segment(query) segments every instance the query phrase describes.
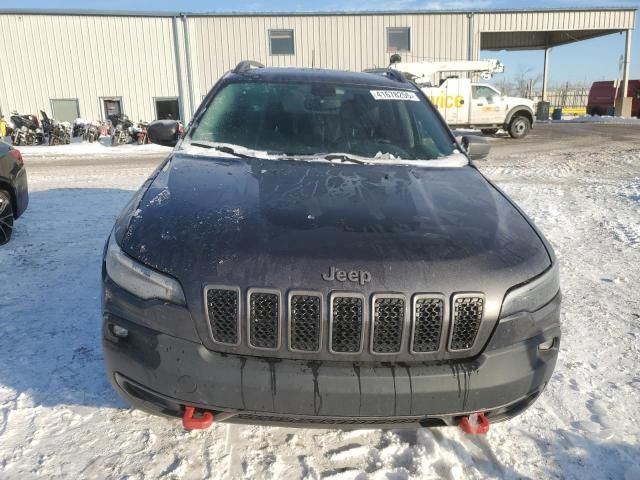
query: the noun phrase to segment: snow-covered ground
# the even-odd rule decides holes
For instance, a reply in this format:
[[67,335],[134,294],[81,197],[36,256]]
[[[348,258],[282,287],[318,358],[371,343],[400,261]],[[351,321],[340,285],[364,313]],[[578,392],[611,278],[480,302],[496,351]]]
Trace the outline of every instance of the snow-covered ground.
[[590,115],[586,115],[578,116],[563,116],[561,122],[584,123],[602,123],[625,124],[635,124],[640,126],[640,118],[634,117],[622,117],[610,116]]
[[[510,146],[497,152],[480,167],[531,215],[553,244],[561,261],[564,298],[561,356],[550,386],[529,411],[511,422],[494,425],[486,437],[466,437],[456,429],[332,431],[216,424],[209,431],[188,433],[178,423],[127,409],[105,379],[100,343],[100,262],[103,244],[118,211],[159,161],[159,157],[77,158],[26,158],[32,195],[28,212],[17,222],[14,239],[0,253],[0,479],[59,478],[153,479],[157,478],[388,479],[547,478],[636,480],[640,477],[640,140],[636,143],[628,141],[575,148],[549,147],[540,154],[530,145],[497,138],[493,144]],[[516,145],[529,145],[528,153]]]
[[157,155],[161,153],[170,151],[169,148],[153,144],[138,145],[136,144],[126,144],[113,147],[109,137],[101,137],[100,141],[90,143],[73,140],[71,144],[51,146],[47,145],[21,146],[19,148],[24,157],[36,157],[45,158],[65,156],[85,157],[120,156],[145,155]]

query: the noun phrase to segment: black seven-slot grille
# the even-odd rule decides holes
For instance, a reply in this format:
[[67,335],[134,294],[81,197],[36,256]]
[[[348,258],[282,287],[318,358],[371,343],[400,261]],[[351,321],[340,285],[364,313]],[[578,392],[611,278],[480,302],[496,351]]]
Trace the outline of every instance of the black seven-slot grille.
[[290,346],[292,350],[308,352],[316,352],[320,350],[321,327],[321,297],[316,294],[292,294],[290,298]]
[[249,340],[252,347],[267,349],[277,349],[279,346],[279,332],[280,314],[279,296],[277,293],[256,291],[249,294]]
[[373,329],[372,334],[371,349],[373,353],[384,354],[388,354],[399,353],[401,349],[402,337],[405,320],[405,302],[404,298],[396,297],[374,297],[373,316]]
[[207,310],[210,327],[213,340],[219,343],[235,345],[239,343],[238,327],[239,307],[239,290],[229,289],[208,289],[206,292]]
[[333,294],[331,302],[331,318],[330,322],[331,328],[330,350],[334,353],[359,353],[362,349],[362,342],[364,311],[364,298],[360,296],[354,296],[338,294]]
[[453,303],[453,325],[450,343],[450,350],[467,350],[472,348],[483,316],[484,304],[484,299],[481,297],[469,297],[455,296]]
[[[408,308],[405,297],[397,294],[377,294],[373,296],[371,307],[371,322],[369,330],[365,325],[367,306],[364,296],[353,293],[332,293],[329,302],[329,330],[328,347],[330,352],[336,354],[358,354],[364,350],[364,331],[370,331],[370,350],[372,354],[400,354],[405,348],[413,354],[425,354],[438,352],[443,344],[443,337],[447,337],[448,316],[445,297],[440,295],[418,294],[413,297],[412,308]],[[293,351],[312,353],[323,350],[323,297],[317,292],[296,291],[289,294],[288,309],[288,348]],[[252,348],[276,350],[280,348],[282,313],[281,295],[276,291],[257,289],[251,289],[248,293],[246,308],[248,344]],[[240,345],[241,290],[234,287],[208,287],[205,292],[207,314],[212,338],[217,344]],[[448,351],[465,351],[473,348],[484,314],[485,303],[483,295],[469,294],[460,294],[453,296]],[[405,336],[409,337],[405,347],[402,340]],[[410,328],[410,335],[404,331]]]
[[444,299],[424,296],[417,296],[414,302],[413,329],[412,344],[411,349],[413,353],[429,353],[439,350],[444,316]]

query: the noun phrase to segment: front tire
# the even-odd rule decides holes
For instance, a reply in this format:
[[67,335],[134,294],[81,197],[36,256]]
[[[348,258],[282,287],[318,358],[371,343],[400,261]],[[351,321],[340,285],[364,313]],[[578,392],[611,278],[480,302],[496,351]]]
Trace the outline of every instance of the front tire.
[[112,146],[117,146],[119,142],[119,136],[116,134],[115,133],[112,137]]
[[0,191],[0,246],[8,243],[11,238],[13,229],[14,219],[14,213],[10,195],[5,191]]
[[531,128],[531,121],[527,117],[523,116],[515,116],[511,121],[509,125],[508,131],[510,136],[515,139],[521,139],[525,137],[529,132]]

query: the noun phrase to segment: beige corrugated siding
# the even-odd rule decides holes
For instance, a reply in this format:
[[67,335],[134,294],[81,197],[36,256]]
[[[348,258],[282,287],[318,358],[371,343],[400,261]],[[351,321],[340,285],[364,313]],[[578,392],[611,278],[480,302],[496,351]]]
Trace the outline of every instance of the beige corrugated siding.
[[156,112],[153,97],[176,96],[177,86],[171,18],[141,17],[9,15],[0,15],[0,29],[3,33],[2,75],[0,79],[0,100],[5,116],[12,110],[34,113],[44,110],[51,113],[51,99],[64,98],[78,98],[81,117],[96,119],[103,117],[99,97],[112,96],[122,97],[124,109],[134,121],[153,118]]
[[[11,110],[34,114],[39,110],[51,111],[51,98],[78,98],[81,116],[94,119],[103,117],[100,97],[122,97],[124,110],[134,120],[155,118],[154,97],[182,97],[186,120],[220,76],[243,59],[254,59],[270,66],[322,67],[358,71],[367,68],[387,66],[390,53],[386,52],[386,27],[410,27],[410,52],[402,53],[405,60],[461,60],[469,57],[469,29],[472,24],[472,58],[480,58],[481,32],[494,32],[485,38],[498,48],[504,40],[514,41],[515,32],[610,32],[635,28],[635,9],[586,11],[540,11],[476,12],[471,16],[465,12],[440,12],[263,15],[200,15],[187,17],[190,54],[187,56],[183,18],[176,19],[180,69],[178,73],[172,18],[159,16],[59,14],[40,14],[0,13],[0,27],[4,40],[0,80],[0,106],[6,116]],[[269,29],[294,29],[295,55],[270,55]],[[189,90],[187,59],[191,60],[193,91]]]
[[[277,16],[230,17],[226,16],[202,16],[189,18],[192,55],[198,65],[198,78],[197,95],[201,98],[224,72],[234,67],[242,59],[253,59],[270,66],[286,66],[313,67],[360,71],[366,68],[387,66],[390,53],[386,53],[386,27],[410,27],[411,52],[401,54],[407,59],[419,60],[468,59],[468,27],[466,14],[456,14],[366,15]],[[294,29],[295,55],[271,55],[269,49],[269,29]]]

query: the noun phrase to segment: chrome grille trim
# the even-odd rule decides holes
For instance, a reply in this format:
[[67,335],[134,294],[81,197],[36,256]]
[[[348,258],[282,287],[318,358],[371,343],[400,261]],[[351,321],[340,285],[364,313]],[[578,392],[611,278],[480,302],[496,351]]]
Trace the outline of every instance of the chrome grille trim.
[[[318,353],[322,351],[323,344],[324,322],[325,324],[324,313],[324,298],[322,294],[316,291],[298,290],[291,290],[288,294],[287,310],[288,340],[288,347],[290,351],[298,353]],[[319,307],[318,344],[317,342],[318,348],[315,350],[303,350],[294,348],[293,344],[294,328],[294,308],[293,303],[294,297],[300,297],[298,296],[311,297],[317,297],[319,300]]]
[[[330,296],[329,313],[329,328],[328,349],[330,353],[337,355],[357,355],[362,353],[364,348],[365,330],[365,320],[367,317],[367,304],[365,296],[362,294],[354,292],[332,292]],[[359,349],[356,351],[350,351],[344,352],[333,350],[333,341],[335,313],[335,300],[341,298],[350,298],[359,299],[361,303],[360,328]]]
[[[449,311],[447,299],[445,295],[437,293],[417,293],[412,298],[411,314],[412,322],[411,334],[409,342],[409,353],[416,355],[426,355],[438,353],[444,349],[448,338],[449,316]],[[439,336],[436,349],[429,351],[421,351],[415,350],[415,344],[419,318],[418,309],[422,300],[435,300],[439,301],[442,309],[441,316]]]
[[[281,345],[281,334],[283,315],[282,300],[282,296],[279,290],[266,288],[250,288],[247,290],[246,301],[247,343],[250,348],[261,350],[276,351],[280,349]],[[275,332],[276,344],[274,347],[266,347],[254,345],[251,340],[252,336],[252,296],[255,294],[260,294],[275,295],[277,300],[277,313],[275,321],[276,333]]]
[[[486,303],[485,295],[479,292],[473,292],[469,293],[465,292],[456,294],[451,297],[451,325],[448,346],[449,352],[462,352],[472,350],[477,342],[478,334],[484,318]],[[478,317],[472,322],[476,324],[470,327],[473,332],[473,341],[467,346],[463,348],[454,348],[454,344],[459,342],[456,337],[462,335],[460,328],[466,328],[467,319],[460,318],[465,314],[460,309],[462,304],[470,303],[475,308],[479,309],[479,314],[473,313]]]
[[[223,285],[207,285],[204,289],[204,310],[210,337],[213,342],[220,345],[232,346],[236,346],[240,345],[242,341],[242,337],[240,325],[241,325],[240,319],[243,313],[242,310],[242,304],[241,291],[239,287]],[[212,319],[209,312],[209,304],[208,296],[210,290],[229,291],[236,292],[236,304],[237,308],[236,315],[236,329],[237,341],[234,343],[229,343],[216,340],[212,326]]]
[[[369,346],[370,352],[374,355],[396,355],[400,353],[404,350],[405,344],[404,337],[405,339],[406,326],[410,320],[406,297],[404,295],[391,293],[387,294],[383,293],[377,293],[372,296],[370,311],[370,331]],[[398,339],[398,349],[393,351],[385,352],[375,350],[376,344],[376,338],[378,322],[378,301],[383,301],[388,299],[402,301],[402,316],[399,321],[398,330],[399,330]]]

